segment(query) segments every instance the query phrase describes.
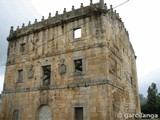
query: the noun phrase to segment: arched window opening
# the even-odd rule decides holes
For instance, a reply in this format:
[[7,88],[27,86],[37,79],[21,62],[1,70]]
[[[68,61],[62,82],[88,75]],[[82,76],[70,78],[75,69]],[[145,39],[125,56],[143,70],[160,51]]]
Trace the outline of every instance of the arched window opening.
[[19,120],[19,110],[15,110],[13,113],[13,117],[12,120]]

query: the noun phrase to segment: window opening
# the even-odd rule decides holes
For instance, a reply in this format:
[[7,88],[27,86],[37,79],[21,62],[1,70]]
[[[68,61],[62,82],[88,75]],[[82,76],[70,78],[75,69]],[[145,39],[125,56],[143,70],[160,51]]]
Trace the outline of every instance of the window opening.
[[76,107],[75,110],[75,120],[83,120],[83,107]]
[[133,81],[132,77],[130,77],[131,81],[131,85],[133,85]]
[[26,49],[26,47],[25,43],[23,43],[20,45],[20,49],[21,53],[25,53]]
[[43,71],[43,85],[46,86],[50,85],[51,73],[51,66],[49,65],[45,66],[42,67]]
[[13,113],[13,120],[19,120],[19,110],[15,110]]
[[81,38],[81,28],[76,28],[78,29],[74,29],[74,39]]
[[23,69],[19,70],[18,71],[18,82],[22,82],[23,80]]
[[83,70],[83,68],[82,59],[76,59],[78,60],[74,60],[75,68],[75,72],[82,72]]

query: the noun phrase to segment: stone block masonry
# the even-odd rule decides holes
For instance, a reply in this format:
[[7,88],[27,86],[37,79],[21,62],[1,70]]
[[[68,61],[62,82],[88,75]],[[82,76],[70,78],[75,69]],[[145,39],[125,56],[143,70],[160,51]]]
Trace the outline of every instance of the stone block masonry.
[[[76,9],[72,5],[72,11],[68,11],[64,10],[63,14],[58,14],[58,10],[53,18],[50,12],[48,19],[41,18],[43,19],[39,23],[36,19],[32,25],[30,21],[28,26],[22,25],[22,29],[18,27],[15,31],[11,26],[10,34],[7,39],[9,43],[5,78],[0,107],[0,117],[4,120],[84,120],[118,120],[117,115],[119,113],[128,113],[135,114],[140,112],[136,67],[136,57],[129,39],[129,35],[118,13],[112,9],[112,5],[109,10],[103,0],[101,0],[97,3],[93,4],[91,0],[89,6],[85,6],[81,5],[80,9]],[[124,120],[123,116],[120,120]]]

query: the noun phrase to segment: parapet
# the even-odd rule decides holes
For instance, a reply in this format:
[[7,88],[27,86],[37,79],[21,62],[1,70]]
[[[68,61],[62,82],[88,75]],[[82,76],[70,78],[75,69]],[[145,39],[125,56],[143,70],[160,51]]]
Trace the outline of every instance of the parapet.
[[8,36],[7,40],[10,41],[27,35],[41,31],[55,26],[62,25],[63,25],[70,22],[84,18],[91,16],[94,14],[108,13],[106,12],[108,12],[112,14],[109,14],[121,20],[119,17],[119,14],[114,11],[113,10],[112,6],[110,6],[110,9],[107,9],[107,6],[105,2],[104,4],[104,0],[101,0],[97,3],[93,4],[92,1],[93,0],[90,0],[90,5],[85,7],[84,7],[82,2],[79,9],[75,9],[73,5],[71,11],[67,12],[66,8],[64,8],[63,13],[64,14],[59,14],[57,10],[55,16],[52,17],[50,12],[49,15],[47,19],[46,18],[45,20],[43,15],[41,21],[37,21],[37,19],[36,18],[33,24],[32,24],[30,20],[27,26],[23,23],[21,28],[18,26],[16,30],[14,30],[13,26],[11,26],[9,38]]

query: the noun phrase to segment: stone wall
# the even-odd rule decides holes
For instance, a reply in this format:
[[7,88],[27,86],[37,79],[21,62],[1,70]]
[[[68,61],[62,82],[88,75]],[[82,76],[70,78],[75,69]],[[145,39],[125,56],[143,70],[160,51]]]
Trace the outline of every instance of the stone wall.
[[[83,120],[115,120],[119,119],[115,116],[119,113],[139,113],[140,111],[138,94],[138,90],[135,58],[135,53],[129,40],[129,36],[119,15],[115,12],[113,12],[113,8],[107,9],[102,0],[100,0],[100,3],[95,4],[85,7],[82,4],[80,9],[76,9],[72,8],[72,11],[68,12],[64,10],[64,14],[60,15],[57,13],[55,17],[50,17],[46,20],[42,19],[42,21],[34,23],[20,29],[20,28],[14,31],[12,26],[8,39],[9,44],[7,64],[2,101],[4,107],[2,110],[3,116],[3,120],[10,120],[13,118],[17,118],[25,120],[43,120],[45,116],[49,119],[58,120],[75,120],[76,108],[80,111],[83,110]],[[80,32],[79,37],[75,37],[78,29]]]

